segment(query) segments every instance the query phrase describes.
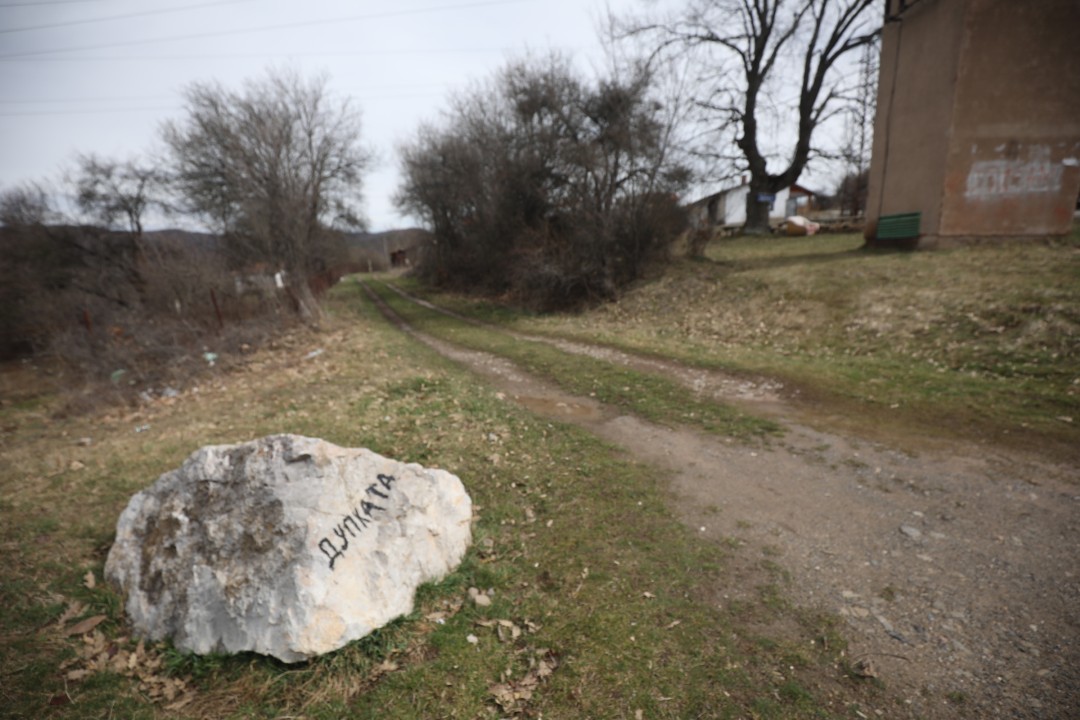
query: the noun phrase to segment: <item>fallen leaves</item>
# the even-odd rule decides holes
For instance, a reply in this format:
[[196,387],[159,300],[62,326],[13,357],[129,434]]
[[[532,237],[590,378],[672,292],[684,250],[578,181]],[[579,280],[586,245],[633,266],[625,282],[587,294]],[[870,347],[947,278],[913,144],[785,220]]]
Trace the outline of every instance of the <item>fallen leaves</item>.
[[498,557],[494,550],[495,544],[494,538],[486,537],[478,543],[477,548],[478,555],[483,562],[490,562],[498,559]]
[[876,667],[869,659],[863,658],[856,661],[851,665],[851,670],[854,675],[861,678],[878,678],[878,673]]
[[530,654],[528,671],[520,679],[512,680],[507,673],[503,673],[502,681],[487,688],[497,705],[505,712],[514,715],[523,713],[527,704],[540,684],[552,674],[559,664],[557,655],[549,649],[536,649]]
[[508,620],[485,620],[483,621],[477,621],[476,625],[487,628],[495,628],[497,637],[501,642],[511,642],[522,636],[522,629],[516,624]]
[[79,622],[67,629],[64,634],[68,636],[83,635],[93,630],[102,622],[108,618],[104,615],[95,615]]
[[524,633],[534,634],[541,629],[540,625],[526,618],[521,620],[520,625],[510,620],[504,619],[491,619],[474,621],[476,626],[490,629],[494,628],[497,636],[500,642],[511,642],[516,640],[521,637]]
[[474,587],[470,587],[468,590],[468,596],[475,605],[479,607],[490,607],[492,602],[490,590],[486,593]]
[[86,607],[83,603],[76,601],[72,601],[58,619],[56,623],[58,627],[62,628],[71,620],[76,617],[83,615],[86,611]]
[[[138,681],[138,689],[154,702],[167,703],[165,710],[173,711],[182,708],[195,698],[195,692],[184,679],[166,676],[162,671],[164,662],[161,655],[141,640],[133,645],[128,637],[109,639],[97,627],[107,619],[107,615],[95,615],[84,619],[65,629],[63,624],[86,611],[82,603],[74,602],[66,609],[58,623],[65,637],[81,636],[82,641],[76,652],[76,656],[64,661],[59,667],[65,680],[71,682],[81,681],[101,672],[112,672]],[[66,693],[53,697],[49,704],[72,701]],[[93,573],[87,573],[88,583],[92,582]]]
[[[520,648],[514,653],[518,656],[528,656],[528,667],[524,675],[516,679],[512,679],[512,672],[509,668],[501,674],[499,682],[492,684],[488,689],[496,704],[506,713],[513,715],[521,714],[541,682],[549,676],[559,665],[557,654],[548,649]],[[475,626],[493,630],[500,643],[516,643],[527,634],[534,634],[540,631],[540,625],[526,618],[517,622],[507,619],[488,619],[475,621]],[[477,636],[470,635],[470,642]]]
[[[444,625],[447,619],[451,618],[459,612],[463,606],[462,600],[454,600],[446,600],[440,605],[441,609],[434,610],[424,615],[424,620],[430,623]],[[431,626],[427,626],[429,631],[435,629]]]

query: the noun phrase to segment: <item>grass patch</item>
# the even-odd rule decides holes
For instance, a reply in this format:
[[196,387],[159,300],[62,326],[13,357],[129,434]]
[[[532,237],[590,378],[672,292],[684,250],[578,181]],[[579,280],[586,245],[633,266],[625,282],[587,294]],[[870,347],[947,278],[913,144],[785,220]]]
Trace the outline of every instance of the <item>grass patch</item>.
[[490,328],[466,323],[408,301],[379,283],[370,283],[383,300],[412,326],[421,331],[456,344],[509,359],[526,372],[553,382],[569,393],[589,397],[660,424],[697,426],[707,431],[746,440],[779,433],[779,426],[774,422],[755,417],[731,407],[701,398],[681,384],[659,375],[641,372],[590,357],[566,353],[544,343],[518,339]]
[[485,303],[442,295],[432,296],[433,301],[518,330],[599,343],[646,354],[669,357],[699,366],[761,374],[783,380],[792,399],[820,417],[829,416],[842,428],[895,435],[899,432],[1030,446],[1076,459],[1080,422],[1080,230],[1059,243],[996,244],[909,253],[865,251],[858,235],[720,239],[709,245],[706,262],[677,261],[661,278],[640,284],[618,302],[578,315],[534,316]]
[[[5,464],[0,472],[3,505],[0,642],[0,702],[12,718],[189,717],[427,718],[507,716],[493,688],[523,679],[542,659],[557,667],[520,709],[533,716],[620,718],[746,717],[759,698],[769,698],[774,717],[804,717],[825,713],[834,698],[807,679],[841,678],[831,655],[814,653],[796,667],[786,642],[764,647],[738,633],[741,610],[717,607],[707,589],[724,587],[728,549],[697,538],[666,508],[660,478],[584,432],[543,421],[501,398],[475,378],[393,330],[348,282],[333,293],[327,326],[320,335],[300,330],[245,358],[246,364],[210,377],[175,399],[63,419],[20,416],[18,409],[4,408],[17,427],[4,435]],[[180,681],[193,695],[178,708],[131,675],[104,669],[74,678],[72,663],[96,636],[106,657],[131,650],[135,643],[124,621],[120,600],[102,581],[102,569],[117,517],[131,495],[180,463],[200,445],[239,442],[275,432],[296,432],[450,470],[462,478],[478,510],[473,547],[461,567],[446,580],[420,589],[416,611],[371,636],[309,663],[287,665],[254,655],[195,658],[160,644],[146,649],[156,689]],[[527,348],[533,367],[578,374],[603,394],[607,385],[643,382],[650,411],[675,423],[687,412],[665,387]],[[107,617],[87,639],[66,636],[63,629],[98,613]],[[477,608],[466,597],[470,586],[492,591],[493,605]],[[523,630],[518,637],[501,636],[491,620],[508,620]],[[790,642],[809,647],[819,630],[799,627]],[[782,587],[766,592],[765,604],[782,608]],[[730,421],[719,414],[708,421],[719,427]],[[620,388],[615,401],[632,403]],[[479,334],[477,343],[502,342]]]

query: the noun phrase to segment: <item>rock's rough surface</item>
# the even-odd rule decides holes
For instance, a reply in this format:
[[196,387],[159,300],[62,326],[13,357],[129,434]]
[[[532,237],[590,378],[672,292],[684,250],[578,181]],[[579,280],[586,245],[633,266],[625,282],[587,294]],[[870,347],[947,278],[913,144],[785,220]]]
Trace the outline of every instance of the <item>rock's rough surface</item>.
[[178,648],[198,653],[254,651],[292,663],[334,650],[411,611],[417,585],[445,576],[460,562],[471,540],[471,501],[459,479],[446,471],[397,462],[364,449],[345,449],[320,440],[280,434],[240,445],[204,447],[190,456],[180,468],[164,475],[151,487],[134,496],[118,521],[117,536],[105,565],[105,576],[125,593],[127,613],[137,631],[154,640],[170,638]]

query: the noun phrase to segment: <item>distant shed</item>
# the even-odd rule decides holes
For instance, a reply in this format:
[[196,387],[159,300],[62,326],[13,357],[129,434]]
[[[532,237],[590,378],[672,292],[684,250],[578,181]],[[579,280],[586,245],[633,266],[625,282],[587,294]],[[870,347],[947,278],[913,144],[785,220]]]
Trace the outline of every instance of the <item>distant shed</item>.
[[[711,226],[735,230],[745,225],[746,219],[746,200],[749,189],[749,184],[744,177],[740,184],[698,200],[688,206],[691,222],[696,228]],[[805,214],[812,206],[815,195],[811,190],[795,184],[778,192],[771,200],[770,223],[777,225],[790,215]]]

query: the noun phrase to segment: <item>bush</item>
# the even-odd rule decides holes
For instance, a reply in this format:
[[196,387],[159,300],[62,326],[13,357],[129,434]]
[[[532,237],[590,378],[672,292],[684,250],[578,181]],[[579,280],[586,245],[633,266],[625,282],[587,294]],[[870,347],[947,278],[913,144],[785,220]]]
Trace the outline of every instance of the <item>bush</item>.
[[111,397],[130,398],[147,389],[182,384],[189,376],[208,366],[202,354],[209,350],[222,354],[256,344],[296,318],[287,295],[268,284],[245,284],[240,275],[229,272],[216,244],[184,234],[151,234],[137,239],[133,234],[83,226],[9,224],[0,229],[0,328],[4,331],[3,360],[28,355],[45,360],[64,377],[64,385],[108,385]]
[[540,310],[567,309],[614,297],[619,289],[640,276],[651,262],[661,257],[686,223],[675,198],[688,179],[687,171],[672,164],[659,104],[650,100],[648,76],[638,72],[630,81],[602,80],[590,85],[573,74],[566,61],[554,56],[545,61],[510,64],[490,84],[456,100],[445,128],[426,127],[402,151],[404,182],[397,199],[400,208],[424,220],[437,238],[418,269],[421,276],[438,285],[466,292],[508,295],[522,304]]

